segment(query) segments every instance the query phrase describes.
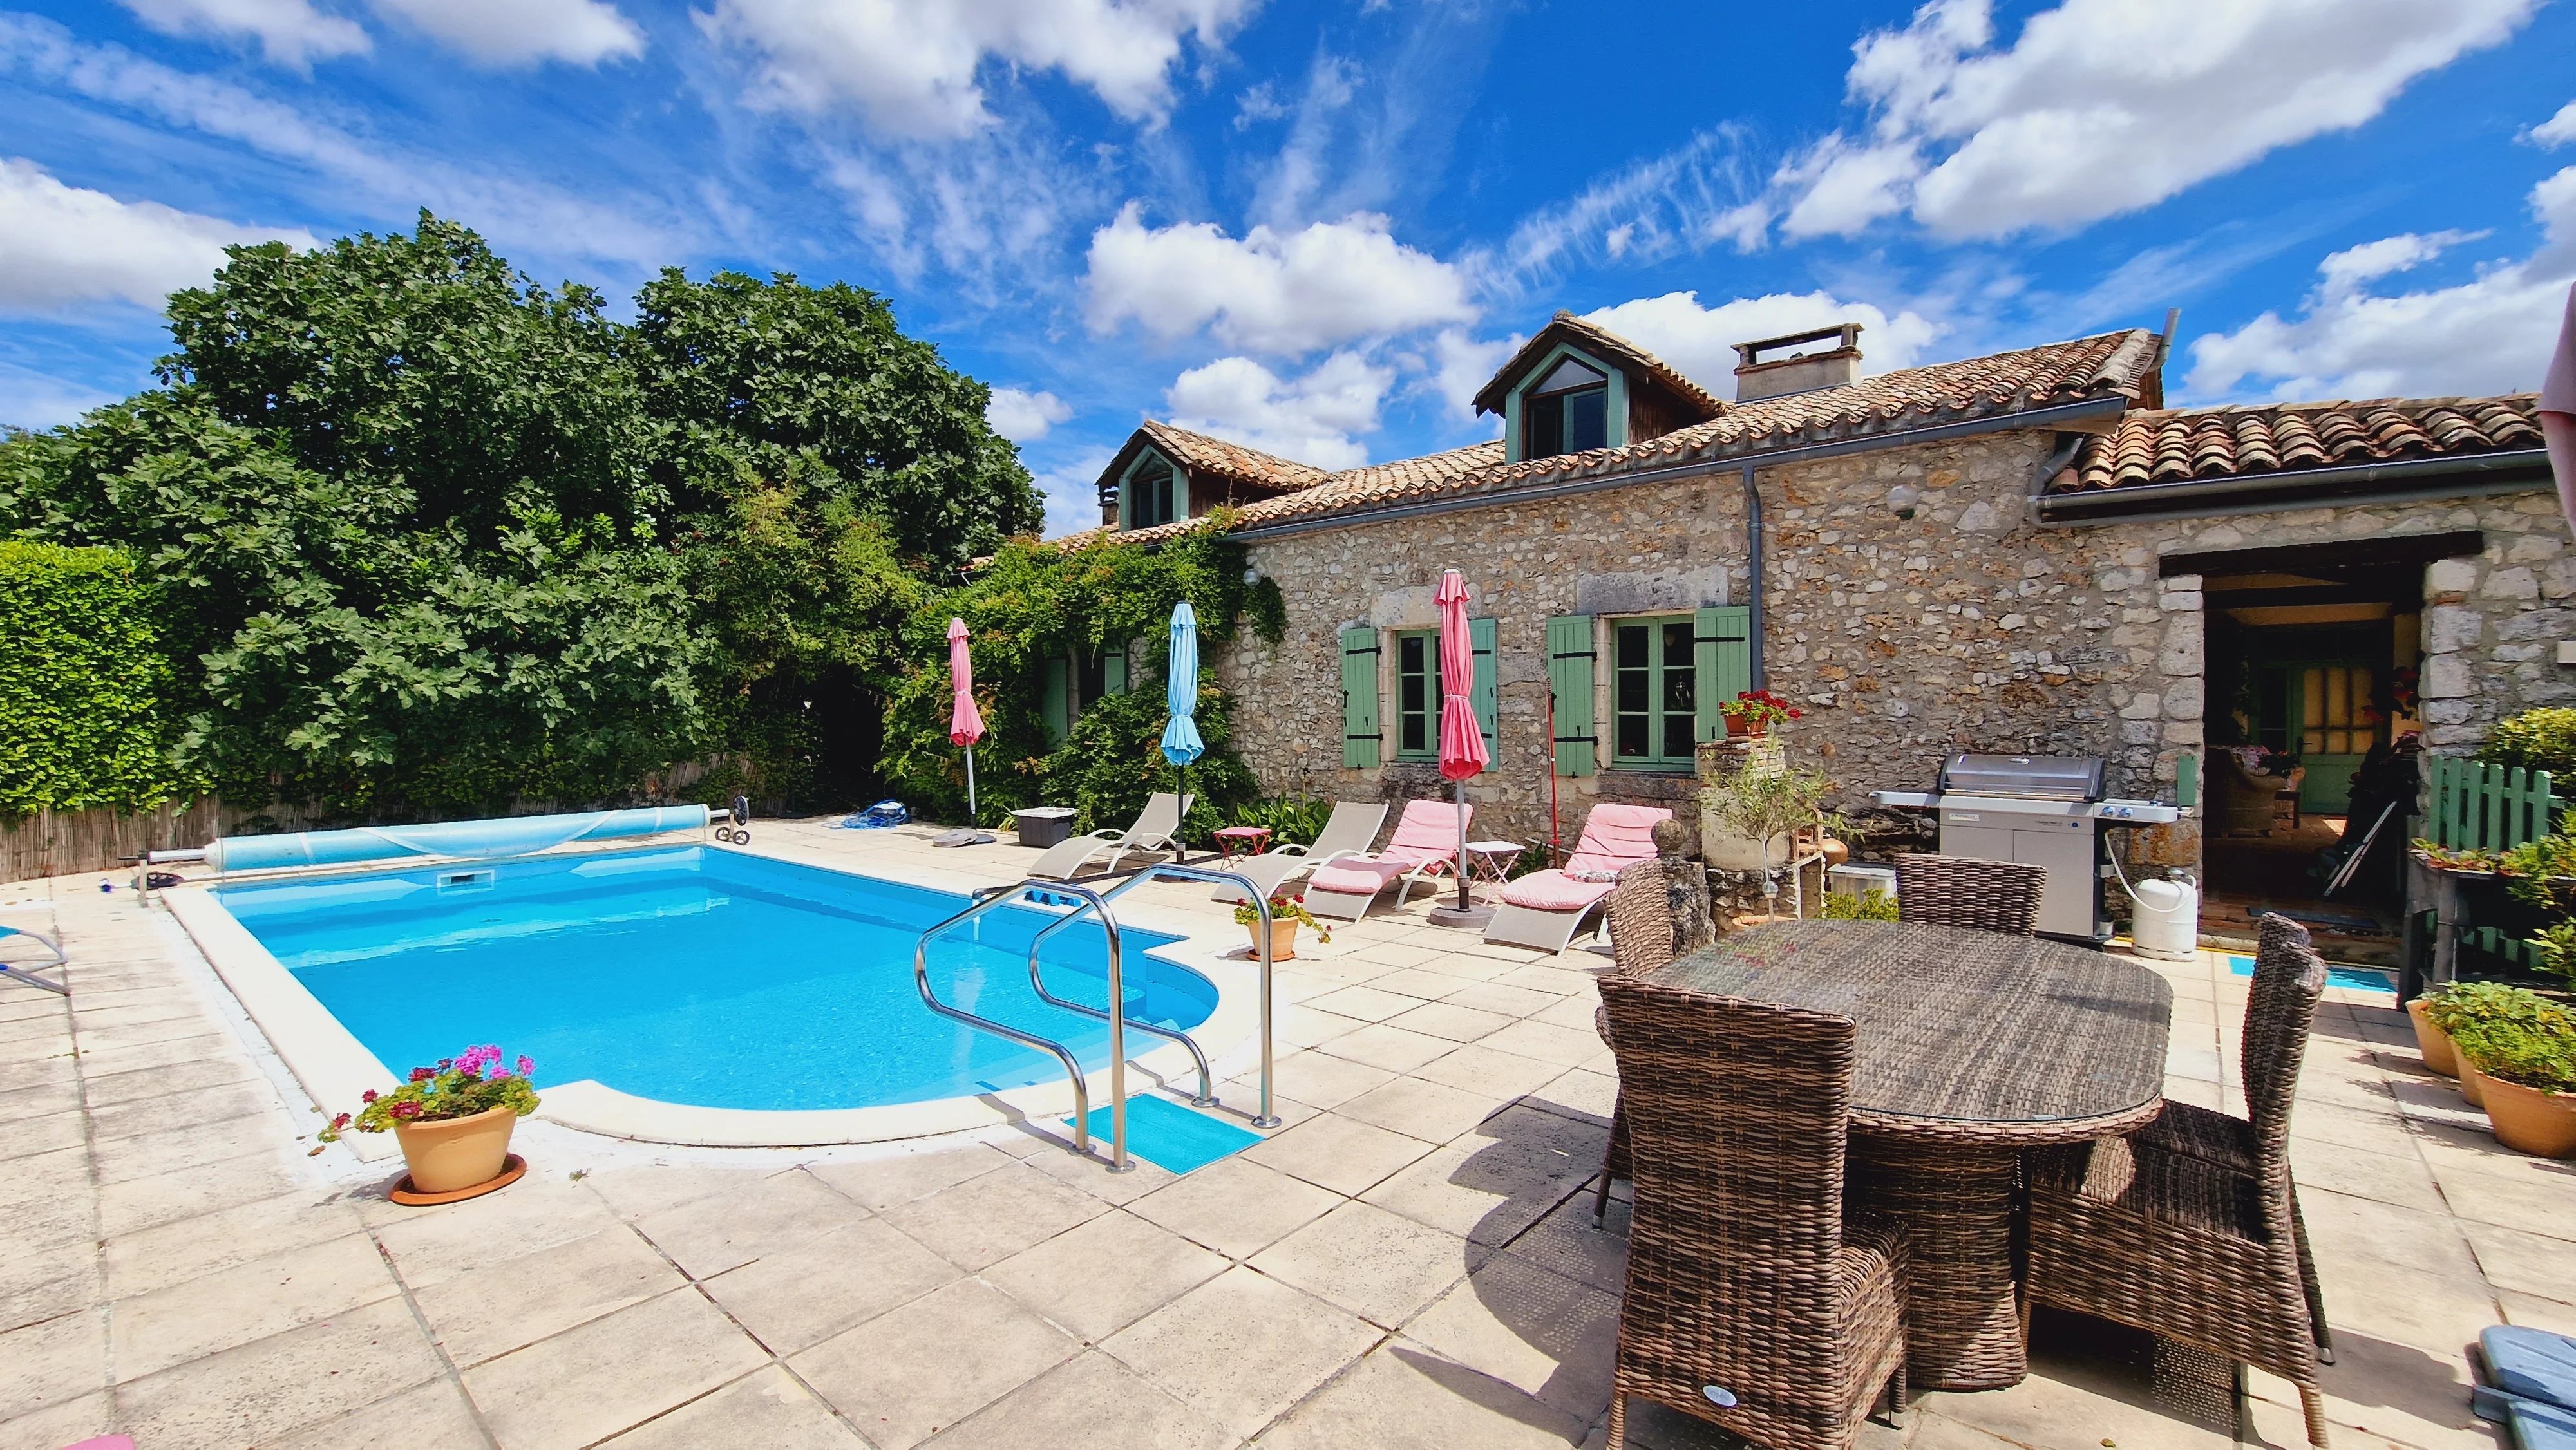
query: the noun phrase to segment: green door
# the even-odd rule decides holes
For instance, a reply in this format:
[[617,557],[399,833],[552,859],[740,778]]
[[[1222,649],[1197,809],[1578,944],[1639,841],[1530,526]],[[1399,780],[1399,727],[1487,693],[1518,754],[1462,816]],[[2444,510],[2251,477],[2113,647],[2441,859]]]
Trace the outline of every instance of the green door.
[[2372,665],[2347,659],[2263,662],[2256,667],[2257,738],[2264,746],[2296,756],[2306,772],[2300,787],[2300,809],[2305,813],[2341,815],[2348,809],[2352,777],[2385,730],[2385,721],[2373,704],[2377,677]]

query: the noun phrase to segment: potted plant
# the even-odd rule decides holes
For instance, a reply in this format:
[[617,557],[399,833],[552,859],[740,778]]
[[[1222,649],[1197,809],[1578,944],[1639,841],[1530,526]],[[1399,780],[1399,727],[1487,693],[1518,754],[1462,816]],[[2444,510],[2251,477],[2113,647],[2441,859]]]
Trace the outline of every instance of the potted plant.
[[1782,766],[1765,770],[1750,766],[1702,791],[1705,828],[1702,851],[1708,865],[1719,869],[1762,870],[1767,919],[1778,894],[1777,857],[1785,853],[1791,834],[1799,828],[1821,824],[1830,831],[1841,823],[1826,818],[1819,805],[1833,787],[1825,773]]
[[1742,691],[1734,700],[1720,702],[1719,709],[1724,718],[1728,735],[1737,738],[1766,735],[1773,721],[1802,719],[1803,712],[1766,689]]
[[[1301,897],[1274,894],[1269,900],[1271,961],[1294,959],[1296,935],[1301,924],[1314,927],[1321,943],[1330,944],[1330,930],[1308,910]],[[1256,957],[1260,948],[1261,917],[1254,902],[1243,900],[1234,907],[1234,919],[1249,929]]]
[[2454,1046],[2449,1036],[2432,1014],[2443,989],[2415,997],[2406,1004],[2406,1010],[2413,1026],[2422,1061],[2427,1070],[2442,1076],[2457,1079],[2462,1077]]
[[2519,1151],[2552,1158],[2576,1155],[2576,1017],[2539,998],[2532,1010],[2468,1021],[2453,1032],[2466,1077],[2473,1073],[2480,1081],[2484,1107],[2498,1142]]
[[2451,983],[2426,998],[2424,1020],[2453,1046],[2456,1072],[2463,1095],[2472,1106],[2483,1106],[2484,1075],[2467,1053],[2458,1050],[2461,1038],[2494,1024],[2565,1025],[2573,1021],[2565,1008],[2528,989],[2494,982]]
[[409,1169],[408,1190],[417,1195],[454,1194],[500,1179],[508,1162],[508,1148],[517,1119],[534,1111],[540,1101],[530,1082],[533,1060],[521,1054],[508,1072],[502,1070],[503,1055],[499,1046],[482,1044],[431,1067],[414,1067],[407,1081],[389,1093],[365,1092],[358,1114],[340,1113],[316,1138],[329,1143],[350,1127],[367,1132],[393,1131]]

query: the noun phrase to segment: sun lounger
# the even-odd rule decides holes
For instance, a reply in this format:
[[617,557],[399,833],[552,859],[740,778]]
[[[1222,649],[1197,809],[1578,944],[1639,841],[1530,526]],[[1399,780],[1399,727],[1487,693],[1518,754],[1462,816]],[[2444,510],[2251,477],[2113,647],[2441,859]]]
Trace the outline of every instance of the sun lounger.
[[1348,857],[1316,869],[1308,882],[1304,899],[1309,912],[1356,922],[1391,884],[1403,882],[1397,894],[1400,905],[1414,882],[1454,872],[1461,831],[1458,805],[1446,801],[1418,800],[1408,802],[1387,848],[1371,856]]
[[31,942],[51,953],[52,961],[44,963],[22,963],[0,962],[0,981],[13,980],[68,996],[68,987],[61,981],[36,974],[37,970],[58,968],[66,964],[67,956],[56,942],[37,933],[19,928],[0,926],[0,944],[15,939]]
[[1109,859],[1101,871],[1114,871],[1128,852],[1146,853],[1173,849],[1187,806],[1182,796],[1157,792],[1129,828],[1123,831],[1104,829],[1071,838],[1047,850],[1028,871],[1033,876],[1069,879],[1082,872],[1104,851]]
[[1619,869],[1654,858],[1653,825],[1672,816],[1667,808],[1601,803],[1590,808],[1577,845],[1563,868],[1546,869],[1505,883],[1500,889],[1501,900],[1484,936],[1487,942],[1527,946],[1553,954],[1564,950],[1613,890]]
[[[1293,876],[1345,858],[1367,854],[1388,809],[1385,803],[1336,802],[1330,817],[1312,844],[1286,843],[1255,856],[1215,864],[1214,869],[1230,870],[1249,879],[1266,895],[1277,895]],[[1212,895],[1214,900],[1231,903],[1245,900],[1241,888],[1221,884]]]

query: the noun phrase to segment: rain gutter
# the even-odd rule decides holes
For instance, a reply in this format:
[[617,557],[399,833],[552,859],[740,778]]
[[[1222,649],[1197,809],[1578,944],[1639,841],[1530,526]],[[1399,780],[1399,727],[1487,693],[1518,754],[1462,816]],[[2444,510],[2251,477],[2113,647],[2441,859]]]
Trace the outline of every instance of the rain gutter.
[[[2182,516],[2199,517],[2289,511],[2355,502],[2396,503],[2519,492],[2549,484],[2546,449],[2531,448],[2471,455],[2413,459],[2244,476],[2199,482],[2128,485],[2040,497],[2040,522],[2043,527],[2073,527],[2121,521]],[[2383,483],[2399,485],[2386,491],[2374,487]]]
[[2115,417],[2132,405],[2126,397],[2115,394],[2070,403],[1865,436],[1756,452],[1732,457],[1705,455],[1687,462],[1422,501],[1235,530],[1228,537],[1249,542],[1335,528],[1353,527],[1489,507],[1546,502],[1604,490],[1684,478],[1706,477],[1728,467],[1766,468],[1823,458],[1915,446],[1992,433],[2070,428],[2088,421]]

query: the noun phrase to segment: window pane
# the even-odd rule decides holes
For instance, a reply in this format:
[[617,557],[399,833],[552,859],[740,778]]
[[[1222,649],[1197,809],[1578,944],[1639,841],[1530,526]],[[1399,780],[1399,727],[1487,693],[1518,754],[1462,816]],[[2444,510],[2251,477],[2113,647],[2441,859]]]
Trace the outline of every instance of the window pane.
[[1565,452],[1580,452],[1606,446],[1606,388],[1569,394],[1566,398]]
[[2302,726],[2311,729],[2324,725],[2324,677],[2327,671],[2318,667],[2310,667],[2303,670],[2301,678]]
[[1562,396],[1528,397],[1524,404],[1525,445],[1524,456],[1534,458],[1553,456],[1564,452],[1563,405]]
[[1618,717],[1615,751],[1617,757],[1627,759],[1640,759],[1649,757],[1650,736],[1647,716],[1624,714]]
[[2324,732],[2320,730],[2308,730],[2301,737],[2301,754],[2324,754]]
[[1565,359],[1539,384],[1530,391],[1534,394],[1559,393],[1574,389],[1603,384],[1606,374],[1570,357]]
[[1650,662],[1649,655],[1652,642],[1651,627],[1642,625],[1620,625],[1616,632],[1616,665],[1622,669],[1646,667]]

